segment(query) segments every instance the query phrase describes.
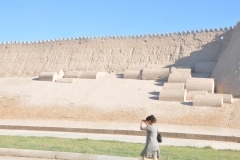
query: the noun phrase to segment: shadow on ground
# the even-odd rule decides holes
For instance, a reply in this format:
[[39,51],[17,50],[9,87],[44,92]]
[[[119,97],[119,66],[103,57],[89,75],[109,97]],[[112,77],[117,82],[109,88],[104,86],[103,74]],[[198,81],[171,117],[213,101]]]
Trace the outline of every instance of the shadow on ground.
[[124,76],[124,74],[115,74],[116,76],[116,78],[123,78]]
[[159,100],[159,93],[161,92],[152,91],[154,92],[148,92],[151,96],[148,98],[154,100]]
[[163,86],[165,82],[168,82],[166,81],[160,80],[156,80],[154,84],[155,85],[159,86]]
[[181,104],[189,106],[192,106],[193,102],[181,102]]
[[38,81],[40,79],[38,78],[33,78],[32,80]]

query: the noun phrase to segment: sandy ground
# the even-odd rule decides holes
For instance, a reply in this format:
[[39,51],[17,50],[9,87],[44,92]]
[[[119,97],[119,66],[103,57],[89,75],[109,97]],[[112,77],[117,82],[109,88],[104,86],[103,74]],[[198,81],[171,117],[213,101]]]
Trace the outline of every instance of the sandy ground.
[[162,102],[158,100],[158,96],[164,82],[137,80],[129,80],[120,78],[116,78],[120,75],[110,74],[95,80],[83,79],[78,79],[74,84],[63,84],[51,82],[44,82],[36,80],[33,78],[4,78],[0,79],[0,119],[35,119],[39,120],[43,119],[62,120],[70,120],[100,122],[138,123],[142,119],[151,114],[153,114],[158,118],[158,123],[165,124],[182,125],[219,127],[240,129],[240,100],[236,98],[234,104],[224,104],[224,106],[219,108],[207,107],[192,107],[190,102],[185,102],[181,103],[177,102]]

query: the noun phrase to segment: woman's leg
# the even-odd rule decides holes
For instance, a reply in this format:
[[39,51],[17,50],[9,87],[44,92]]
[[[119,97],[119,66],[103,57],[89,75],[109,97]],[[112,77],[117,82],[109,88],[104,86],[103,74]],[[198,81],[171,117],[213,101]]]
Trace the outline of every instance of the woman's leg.
[[[153,158],[153,160],[158,160],[158,158]],[[142,157],[142,160],[145,160],[145,157]]]

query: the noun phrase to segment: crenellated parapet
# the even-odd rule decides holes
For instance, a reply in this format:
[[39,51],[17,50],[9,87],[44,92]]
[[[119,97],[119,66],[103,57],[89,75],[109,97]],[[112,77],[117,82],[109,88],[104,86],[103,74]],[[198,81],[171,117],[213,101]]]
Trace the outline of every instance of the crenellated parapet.
[[[230,30],[234,29],[235,26],[230,26],[230,27],[210,29],[206,29],[188,31],[176,32],[152,34],[128,35],[122,36],[101,36],[95,37],[97,36],[84,37],[86,36],[81,37],[63,38],[52,39],[48,40],[44,40],[32,41],[28,42],[24,41],[18,42],[19,41],[4,42],[0,42],[0,45],[9,45],[18,44],[25,45],[34,44],[51,43],[63,41],[72,41],[91,40],[102,40],[113,39],[117,40],[126,39],[135,39],[154,38],[161,38],[177,36],[182,36],[199,34],[203,34],[213,32],[226,32]],[[237,22],[240,23],[240,20]]]

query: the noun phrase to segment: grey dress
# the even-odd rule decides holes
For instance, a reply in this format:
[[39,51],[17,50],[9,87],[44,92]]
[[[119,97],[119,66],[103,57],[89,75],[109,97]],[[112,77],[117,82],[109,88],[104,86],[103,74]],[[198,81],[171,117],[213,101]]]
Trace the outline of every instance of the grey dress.
[[141,155],[142,157],[153,158],[159,158],[160,151],[159,149],[159,145],[157,139],[157,133],[158,131],[157,126],[154,125],[150,125],[146,127],[142,127],[141,130],[146,130],[147,132],[146,140],[146,144],[142,152],[141,151]]

